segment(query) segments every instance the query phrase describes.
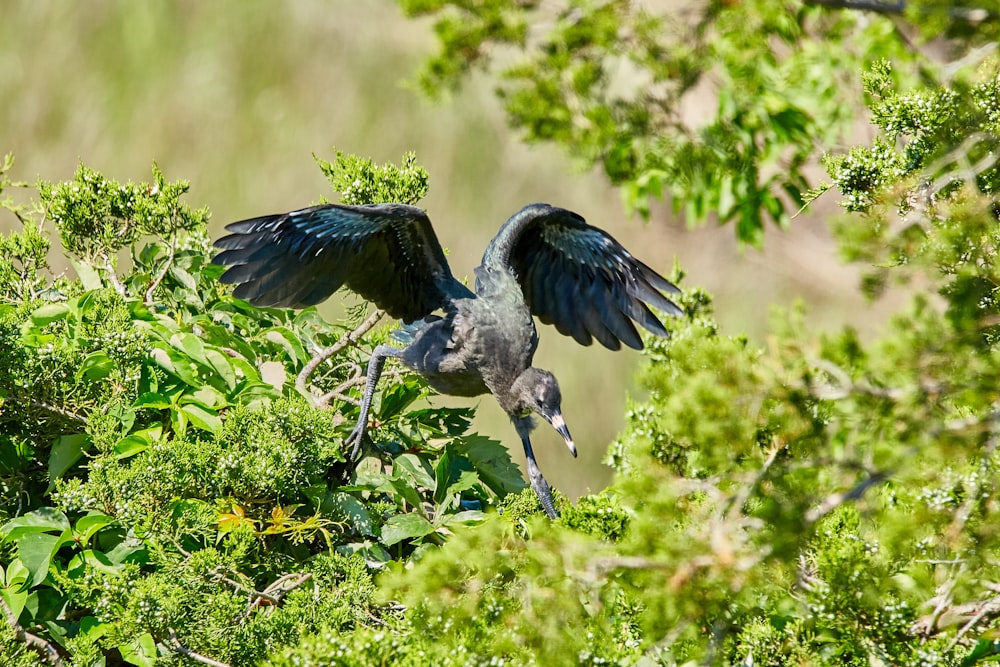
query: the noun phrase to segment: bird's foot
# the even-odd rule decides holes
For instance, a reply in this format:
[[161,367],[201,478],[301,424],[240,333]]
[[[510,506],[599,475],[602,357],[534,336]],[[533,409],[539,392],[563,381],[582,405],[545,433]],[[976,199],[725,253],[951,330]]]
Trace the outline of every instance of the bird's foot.
[[357,425],[344,441],[345,448],[350,446],[350,449],[345,460],[343,477],[346,482],[357,465],[360,461],[361,448],[366,432],[366,424],[360,421]]
[[551,490],[548,483],[541,474],[537,467],[529,465],[529,472],[530,484],[547,515],[551,519],[555,519],[559,516],[554,507],[554,503]]

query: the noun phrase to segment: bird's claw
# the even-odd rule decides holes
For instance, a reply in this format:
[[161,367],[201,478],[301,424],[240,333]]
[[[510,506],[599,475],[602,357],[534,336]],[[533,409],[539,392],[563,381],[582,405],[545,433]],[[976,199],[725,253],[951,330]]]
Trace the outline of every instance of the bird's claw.
[[350,446],[350,450],[346,457],[345,464],[344,478],[347,479],[360,461],[361,448],[366,432],[365,424],[359,423],[345,439],[344,442],[345,447]]

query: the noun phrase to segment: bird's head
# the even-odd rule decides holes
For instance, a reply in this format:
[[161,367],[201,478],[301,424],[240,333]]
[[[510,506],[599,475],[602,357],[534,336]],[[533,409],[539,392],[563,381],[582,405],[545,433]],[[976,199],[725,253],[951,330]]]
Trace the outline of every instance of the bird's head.
[[577,456],[577,450],[561,412],[561,393],[556,378],[548,371],[531,367],[524,371],[514,383],[511,389],[515,402],[511,415],[515,422],[530,422],[530,413],[535,412],[546,420],[564,439],[566,444],[573,456]]

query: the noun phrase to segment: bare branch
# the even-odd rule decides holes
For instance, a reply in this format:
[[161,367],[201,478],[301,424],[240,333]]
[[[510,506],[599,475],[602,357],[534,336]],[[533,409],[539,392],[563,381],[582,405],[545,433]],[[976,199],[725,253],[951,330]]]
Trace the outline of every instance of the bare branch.
[[811,365],[825,372],[833,378],[834,382],[828,384],[810,383],[809,389],[814,397],[825,400],[836,400],[845,398],[853,394],[861,394],[897,400],[905,396],[906,390],[902,388],[885,388],[876,386],[866,382],[856,382],[850,378],[849,374],[831,361],[825,359],[818,358],[810,360]]
[[156,289],[162,282],[168,273],[173,261],[175,254],[173,239],[167,245],[169,254],[162,268],[151,282],[144,295],[144,305],[149,306],[153,303],[153,294]]
[[356,343],[361,337],[375,326],[385,312],[377,308],[371,315],[354,330],[342,337],[335,343],[329,347],[317,353],[302,369],[296,379],[296,389],[304,396],[312,396],[306,385],[310,377],[321,364],[348,346]]
[[54,646],[43,638],[28,632],[21,626],[13,612],[2,597],[0,597],[0,608],[2,608],[6,621],[14,631],[16,640],[22,642],[32,649],[40,654],[47,662],[55,667],[63,667],[64,665],[58,652]]
[[72,421],[83,424],[87,424],[87,419],[78,414],[60,407],[39,401],[32,400],[27,402],[31,407],[55,414]]
[[359,401],[342,393],[352,387],[365,384],[365,379],[361,365],[351,360],[345,362],[334,367],[331,372],[347,366],[352,368],[351,376],[331,391],[318,398],[315,403],[320,406],[327,406],[334,399],[338,399],[344,402],[349,402],[359,406]]
[[848,502],[858,499],[871,487],[886,481],[891,474],[887,471],[875,471],[850,490],[829,495],[817,506],[807,512],[805,518],[807,523],[812,524],[828,514],[836,508]]
[[168,627],[169,639],[165,644],[172,650],[185,656],[197,662],[214,667],[231,667],[227,664],[202,655],[188,648],[181,643],[174,629]]
[[[897,15],[905,12],[907,5],[906,0],[806,0],[806,4],[822,6],[830,8],[869,11],[891,15]],[[946,12],[950,18],[965,21],[969,23],[978,23],[989,20],[994,20],[1000,16],[996,11],[985,8],[948,7]],[[919,9],[925,13],[932,11],[921,7]]]
[[109,256],[105,253],[101,253],[101,257],[103,260],[103,266],[97,267],[102,269],[108,274],[108,278],[117,293],[123,297],[125,297],[127,293],[126,287],[120,280],[118,277],[113,264]]

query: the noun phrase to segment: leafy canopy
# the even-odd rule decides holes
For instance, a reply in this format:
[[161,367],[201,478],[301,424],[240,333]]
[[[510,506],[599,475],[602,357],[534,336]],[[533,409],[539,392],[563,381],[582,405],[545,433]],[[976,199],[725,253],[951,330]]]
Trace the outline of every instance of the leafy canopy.
[[440,50],[425,60],[417,85],[434,99],[456,88],[476,70],[489,72],[510,124],[529,142],[553,142],[585,166],[598,165],[613,184],[620,186],[626,208],[648,217],[652,201],[667,197],[692,226],[711,218],[734,225],[739,241],[759,246],[768,219],[782,228],[810,196],[816,152],[844,141],[864,107],[856,73],[868,64],[885,58],[900,64],[897,80],[911,82],[938,69],[914,44],[917,39],[947,36],[959,40],[959,47],[988,45],[999,37],[1000,15],[981,0],[946,3],[924,0],[895,3],[818,0],[745,0],[740,2],[650,3],[616,0],[551,3],[517,0],[398,0],[408,16],[431,16]]

